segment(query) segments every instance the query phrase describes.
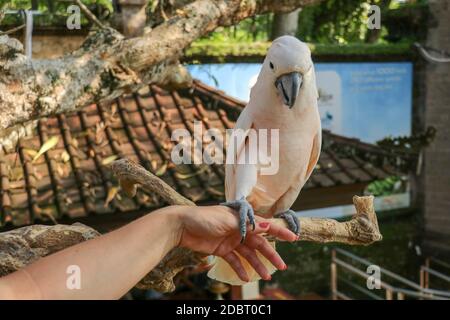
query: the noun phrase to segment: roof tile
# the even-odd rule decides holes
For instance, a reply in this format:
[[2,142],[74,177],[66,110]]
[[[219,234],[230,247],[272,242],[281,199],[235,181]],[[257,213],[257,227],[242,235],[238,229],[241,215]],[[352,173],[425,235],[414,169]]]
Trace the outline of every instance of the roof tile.
[[[223,131],[232,127],[245,104],[196,80],[192,89],[168,92],[156,86],[142,88],[138,93],[125,95],[109,103],[92,104],[73,114],[53,116],[39,121],[36,136],[19,141],[18,151],[5,154],[0,157],[0,203],[1,225],[12,224],[18,226],[46,218],[43,212],[53,215],[57,219],[64,217],[76,218],[91,215],[133,211],[163,206],[163,202],[154,195],[139,190],[136,198],[130,199],[120,191],[116,193],[118,184],[108,165],[114,160],[125,156],[142,164],[145,168],[157,174],[182,194],[197,202],[221,201],[224,197],[224,168],[220,165],[200,165],[194,164],[176,165],[171,162],[170,153],[175,143],[169,139],[175,129],[186,129],[192,133],[194,129],[194,121],[200,121],[203,132],[213,127]],[[338,186],[360,182],[367,182],[386,177],[392,173],[379,158],[378,154],[384,155],[378,147],[324,132],[324,146],[318,166],[305,186],[307,189]],[[34,154],[53,136],[59,136],[57,145],[33,161]],[[370,154],[373,161],[368,162],[363,154]],[[340,153],[342,149],[350,149],[350,153]]]

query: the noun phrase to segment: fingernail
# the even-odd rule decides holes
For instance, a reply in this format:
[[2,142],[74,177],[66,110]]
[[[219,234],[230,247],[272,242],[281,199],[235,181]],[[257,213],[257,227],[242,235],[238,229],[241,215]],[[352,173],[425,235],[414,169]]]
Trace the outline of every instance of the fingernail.
[[263,228],[267,228],[268,227],[270,223],[268,222],[263,222],[259,223],[260,227]]
[[264,279],[267,281],[271,281],[272,279],[271,275],[269,275]]
[[288,267],[285,263],[282,269],[283,270],[287,270]]

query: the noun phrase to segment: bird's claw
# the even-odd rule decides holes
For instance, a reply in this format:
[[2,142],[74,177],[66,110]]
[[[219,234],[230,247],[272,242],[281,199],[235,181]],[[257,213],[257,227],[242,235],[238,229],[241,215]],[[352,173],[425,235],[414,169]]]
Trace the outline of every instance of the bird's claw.
[[254,231],[256,227],[255,222],[254,212],[253,208],[249,202],[244,198],[240,198],[242,199],[226,202],[220,204],[229,207],[235,210],[239,213],[239,227],[242,238],[241,239],[241,243],[245,241],[247,230],[247,218],[252,227]]
[[301,234],[300,233],[300,223],[298,219],[293,210],[288,210],[275,216],[278,218],[281,218],[285,220],[288,225],[289,229],[297,235]]

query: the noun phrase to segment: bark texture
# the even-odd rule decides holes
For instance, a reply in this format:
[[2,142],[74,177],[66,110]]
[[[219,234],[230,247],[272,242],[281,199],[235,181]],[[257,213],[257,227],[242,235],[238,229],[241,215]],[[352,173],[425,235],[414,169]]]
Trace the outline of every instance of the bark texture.
[[[39,258],[75,244],[92,238],[100,234],[94,230],[81,224],[75,224],[71,226],[58,225],[50,227],[37,225],[21,228],[17,230],[0,234],[0,276],[7,274],[33,262]],[[300,217],[301,230],[299,241],[312,241],[320,243],[337,242],[353,245],[368,245],[382,239],[373,205],[373,196],[361,197],[355,196],[353,199],[357,214],[350,220],[342,223],[332,219],[312,218]],[[112,169],[118,177],[122,189],[130,196],[134,196],[138,185],[149,192],[154,192],[170,205],[196,205],[178,193],[163,181],[139,165],[126,159],[122,159],[113,162]],[[147,289],[151,288],[163,292],[169,292],[175,289],[173,278],[186,267],[194,266],[203,261],[205,255],[183,248],[175,248],[164,259],[139,282],[138,288]],[[273,219],[273,223],[286,226],[284,219]]]
[[96,230],[79,223],[71,225],[58,225],[52,226],[36,225],[24,227],[0,234],[0,277],[4,276],[34,262],[40,258],[51,254],[73,245],[96,237],[100,235]]
[[78,110],[87,104],[115,98],[128,91],[134,91],[146,84],[152,83],[164,86],[175,86],[188,85],[191,80],[189,75],[178,62],[185,48],[198,38],[212,31],[217,27],[233,25],[248,17],[269,12],[289,12],[299,7],[320,1],[321,0],[282,0],[278,1],[260,0],[199,0],[195,1],[174,1],[175,14],[141,37],[126,39],[112,28],[103,28],[90,35],[79,50],[55,60],[31,61],[24,56],[22,46],[20,42],[5,35],[0,36],[0,111],[0,146],[7,148],[13,146],[19,137],[24,136],[28,128],[34,126],[26,122],[58,113],[64,113]]

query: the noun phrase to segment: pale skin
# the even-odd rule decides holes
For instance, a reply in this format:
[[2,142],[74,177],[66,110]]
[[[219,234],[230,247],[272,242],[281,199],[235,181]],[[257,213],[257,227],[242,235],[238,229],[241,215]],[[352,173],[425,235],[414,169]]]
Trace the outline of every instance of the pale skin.
[[[42,259],[18,271],[0,279],[0,299],[118,299],[126,293],[141,279],[158,264],[161,259],[172,249],[178,246],[204,253],[222,257],[230,264],[243,281],[248,281],[248,277],[236,253],[238,253],[247,260],[263,279],[270,280],[270,275],[256,255],[256,249],[279,270],[285,270],[287,267],[283,260],[262,235],[267,234],[286,241],[295,241],[298,237],[286,228],[280,227],[261,217],[256,217],[256,228],[248,232],[245,242],[241,244],[241,237],[238,226],[239,220],[234,211],[224,206],[194,207],[189,206],[171,206],[153,212],[121,228],[99,237],[76,245]],[[69,265],[78,265],[81,271],[81,290],[69,290],[65,284],[69,276],[66,272]]]

